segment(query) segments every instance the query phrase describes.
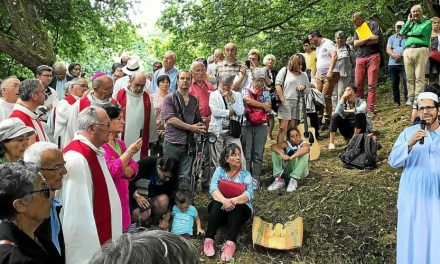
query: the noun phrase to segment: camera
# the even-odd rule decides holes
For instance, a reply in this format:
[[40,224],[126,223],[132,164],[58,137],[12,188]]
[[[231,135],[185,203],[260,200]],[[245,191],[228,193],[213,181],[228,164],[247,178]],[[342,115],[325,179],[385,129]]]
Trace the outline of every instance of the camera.
[[249,68],[250,68],[251,62],[250,64],[250,60],[246,60],[245,63],[246,67]]
[[211,144],[214,144],[217,140],[217,136],[214,134],[210,132],[204,132],[200,134],[201,136],[200,140],[201,140],[202,143],[206,142],[206,141]]

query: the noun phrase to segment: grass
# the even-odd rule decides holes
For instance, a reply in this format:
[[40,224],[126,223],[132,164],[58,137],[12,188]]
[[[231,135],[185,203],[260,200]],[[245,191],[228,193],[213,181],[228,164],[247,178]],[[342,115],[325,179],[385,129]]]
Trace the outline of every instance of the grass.
[[[379,166],[374,170],[368,171],[344,169],[341,165],[338,155],[343,149],[347,142],[339,136],[336,140],[336,151],[327,151],[328,140],[321,141],[321,157],[311,163],[309,177],[300,181],[298,190],[292,193],[278,192],[268,192],[265,187],[273,180],[269,177],[263,178],[264,187],[255,193],[254,206],[256,215],[269,219],[275,218],[284,221],[300,216],[304,218],[304,242],[302,248],[292,251],[276,251],[259,248],[253,249],[250,225],[243,228],[238,238],[237,249],[235,256],[235,263],[395,263],[396,233],[396,224],[397,218],[396,203],[400,170],[393,170],[387,163],[387,158],[398,135],[409,124],[410,106],[393,107],[392,100],[389,92],[378,94],[376,114],[373,118],[374,130],[382,147],[379,151]],[[266,176],[271,175],[271,164],[269,148],[273,141],[268,140],[265,151],[264,170]],[[206,229],[206,197],[198,197],[196,203]],[[212,258],[206,258],[202,252],[202,240],[192,240],[200,250],[202,261],[206,263],[220,263],[219,254]],[[224,237],[224,231],[220,230],[216,238],[216,249],[218,254]],[[328,138],[328,134],[323,135]]]

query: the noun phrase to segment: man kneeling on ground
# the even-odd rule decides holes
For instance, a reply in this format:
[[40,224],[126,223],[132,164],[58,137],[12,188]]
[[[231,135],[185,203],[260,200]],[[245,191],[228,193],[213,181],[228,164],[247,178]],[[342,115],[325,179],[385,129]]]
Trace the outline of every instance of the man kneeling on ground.
[[334,141],[336,136],[336,132],[339,128],[339,131],[343,137],[349,139],[358,134],[366,132],[367,121],[366,112],[367,105],[365,100],[356,97],[356,85],[348,84],[336,107],[335,112],[332,116],[330,124],[330,131],[329,144],[328,149],[331,150],[335,149]]

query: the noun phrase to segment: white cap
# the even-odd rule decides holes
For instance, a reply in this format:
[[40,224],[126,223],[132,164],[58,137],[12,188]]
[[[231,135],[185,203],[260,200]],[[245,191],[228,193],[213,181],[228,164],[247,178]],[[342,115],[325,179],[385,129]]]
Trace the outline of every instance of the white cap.
[[34,129],[33,129],[29,127],[25,126],[21,120],[17,118],[9,118],[0,122],[0,142],[5,141],[3,140],[15,138],[24,135],[31,135],[35,133]]
[[438,102],[438,98],[437,94],[430,92],[423,92],[419,94],[417,98],[417,102],[419,102],[421,100],[429,99],[435,101],[433,102]]
[[396,26],[403,26],[404,24],[404,22],[402,21],[397,21],[395,25]]

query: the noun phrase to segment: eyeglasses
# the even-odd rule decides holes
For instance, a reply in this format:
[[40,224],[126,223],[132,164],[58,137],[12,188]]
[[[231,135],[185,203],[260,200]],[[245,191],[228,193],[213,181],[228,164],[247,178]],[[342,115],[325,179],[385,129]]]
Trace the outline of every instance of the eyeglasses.
[[93,123],[93,125],[102,126],[107,126],[105,127],[110,128],[110,123],[105,124],[103,123]]
[[48,199],[51,195],[51,191],[52,191],[49,185],[45,182],[43,182],[43,184],[42,189],[36,190],[25,194],[23,197],[29,195],[33,194],[34,193],[42,192],[44,197]]
[[45,74],[39,76],[48,77],[53,77],[53,75]]
[[55,166],[52,168],[40,168],[40,170],[51,171],[59,171],[64,168],[65,168],[65,166],[66,162],[61,163],[63,164],[59,164]]
[[434,106],[424,106],[426,107],[422,107],[418,108],[417,112],[418,111],[420,113],[424,112],[426,110],[427,112],[431,112],[438,107]]

